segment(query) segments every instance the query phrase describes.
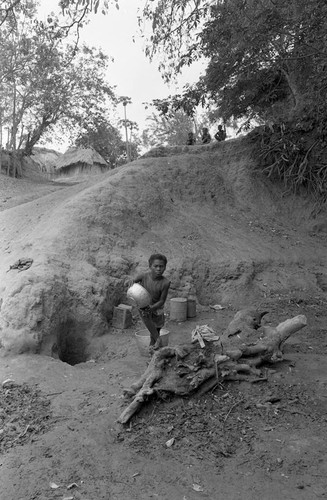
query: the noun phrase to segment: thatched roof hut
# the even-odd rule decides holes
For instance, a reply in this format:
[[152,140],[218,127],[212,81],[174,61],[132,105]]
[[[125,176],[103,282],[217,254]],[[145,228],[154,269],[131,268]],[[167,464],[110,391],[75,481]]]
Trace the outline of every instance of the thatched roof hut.
[[71,149],[59,157],[55,163],[55,169],[57,174],[65,176],[70,176],[82,174],[94,174],[101,173],[109,169],[109,165],[97,151],[90,147],[88,148],[77,148]]

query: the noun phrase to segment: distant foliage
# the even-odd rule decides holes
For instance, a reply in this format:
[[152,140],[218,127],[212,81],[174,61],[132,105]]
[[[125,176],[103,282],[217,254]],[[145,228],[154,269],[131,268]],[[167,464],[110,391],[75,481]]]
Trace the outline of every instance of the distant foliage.
[[[109,58],[100,50],[79,45],[78,33],[71,31],[71,27],[80,20],[75,11],[69,13],[68,19],[50,15],[45,22],[36,19],[37,3],[33,0],[22,0],[10,2],[3,1],[0,10],[1,27],[0,34],[0,124],[8,130],[4,146],[16,156],[16,151],[21,150],[28,155],[46,132],[59,123],[67,128],[79,127],[93,116],[103,115],[115,105],[116,98],[113,90],[106,80],[105,75]],[[17,170],[14,165],[11,175],[17,175]]]
[[[182,109],[190,115],[198,104],[215,106],[223,121],[243,119],[245,128],[252,123],[262,123],[270,126],[259,143],[263,148],[261,153],[266,162],[271,157],[271,163],[267,173],[277,175],[295,189],[301,185],[309,186],[316,195],[323,198],[325,190],[326,164],[325,154],[327,125],[327,2],[322,0],[228,0],[213,2],[209,0],[155,0],[146,4],[144,15],[152,27],[152,34],[148,41],[147,54],[152,58],[160,53],[162,60],[160,67],[164,77],[168,80],[200,57],[205,56],[208,62],[205,74],[193,86],[186,86],[180,95],[171,97],[164,105],[168,109]],[[282,132],[278,134],[269,132],[274,125]]]
[[186,88],[179,100],[184,100],[184,105],[197,104],[202,99],[213,99],[220,108],[222,116],[226,118],[244,116],[251,117],[264,116],[274,103],[290,98],[287,112],[300,111],[307,100],[314,84],[324,72],[321,62],[326,60],[326,48],[327,6],[325,0],[263,0],[259,2],[252,0],[228,0],[214,3],[208,0],[162,0],[147,3],[143,14],[151,23],[153,33],[149,40],[147,52],[150,57],[160,53],[162,57],[161,69],[167,80],[200,57],[205,56],[208,60],[206,73],[196,86]]
[[194,129],[194,121],[182,111],[177,111],[168,115],[153,113],[147,120],[147,126],[143,133],[142,137],[144,146],[147,148],[151,148],[160,145],[167,145],[171,146],[176,145],[182,145],[186,144],[188,133]]
[[107,120],[102,115],[97,117],[92,117],[89,121],[84,123],[83,128],[80,132],[75,141],[75,146],[92,147],[108,162],[112,169],[123,162],[125,157],[125,144],[122,139],[120,132]]

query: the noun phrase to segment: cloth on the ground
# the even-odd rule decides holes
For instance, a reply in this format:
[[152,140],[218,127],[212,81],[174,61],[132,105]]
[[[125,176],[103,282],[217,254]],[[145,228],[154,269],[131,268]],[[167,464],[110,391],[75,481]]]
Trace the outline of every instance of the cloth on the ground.
[[218,341],[220,337],[218,336],[214,330],[207,325],[196,325],[196,328],[192,331],[191,336],[192,334],[192,343],[196,342],[199,338],[199,337],[205,340],[210,341]]

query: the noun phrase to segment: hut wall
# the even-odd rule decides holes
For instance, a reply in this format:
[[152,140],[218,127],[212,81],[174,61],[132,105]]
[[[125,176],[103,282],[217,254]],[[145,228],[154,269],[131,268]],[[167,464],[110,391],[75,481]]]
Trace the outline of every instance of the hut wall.
[[58,171],[58,175],[63,177],[67,177],[83,175],[94,175],[102,173],[108,169],[104,165],[96,164],[91,165],[84,163],[78,163],[59,169]]

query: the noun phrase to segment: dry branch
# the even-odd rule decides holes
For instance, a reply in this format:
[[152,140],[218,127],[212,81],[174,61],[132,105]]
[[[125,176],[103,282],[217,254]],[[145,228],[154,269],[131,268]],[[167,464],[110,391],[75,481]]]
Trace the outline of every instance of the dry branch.
[[[276,327],[263,327],[261,332],[257,330],[246,330],[247,338],[230,337],[225,336],[224,341],[214,342],[207,342],[203,350],[198,344],[194,344],[172,347],[164,347],[154,354],[144,374],[129,388],[124,391],[125,396],[134,398],[118,418],[118,422],[125,424],[142,406],[153,394],[172,393],[179,395],[189,395],[193,393],[211,379],[217,383],[224,380],[248,380],[253,381],[253,376],[258,380],[263,380],[261,372],[257,367],[266,362],[276,362],[282,360],[282,348],[284,343],[292,334],[301,329],[307,324],[305,316],[300,315],[281,323]],[[212,381],[207,387],[212,387],[215,385]],[[253,343],[254,333],[257,341]]]

